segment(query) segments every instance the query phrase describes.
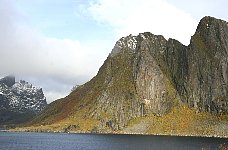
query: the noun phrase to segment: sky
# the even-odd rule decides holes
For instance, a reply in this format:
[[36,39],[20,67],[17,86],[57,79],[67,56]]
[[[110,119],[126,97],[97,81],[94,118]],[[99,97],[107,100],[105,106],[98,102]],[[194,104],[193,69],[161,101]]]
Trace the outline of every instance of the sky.
[[228,0],[193,0],[189,1],[177,0],[57,0],[0,0],[0,78],[10,74],[14,74],[17,80],[23,79],[37,86],[42,88],[48,103],[68,95],[74,85],[81,85],[88,81],[97,74],[100,67],[111,51],[117,40],[130,34],[136,35],[143,32],[149,32],[159,35],[163,35],[166,39],[171,38],[176,39],[188,46],[191,37],[194,33],[198,23],[203,16],[211,16],[228,21]]

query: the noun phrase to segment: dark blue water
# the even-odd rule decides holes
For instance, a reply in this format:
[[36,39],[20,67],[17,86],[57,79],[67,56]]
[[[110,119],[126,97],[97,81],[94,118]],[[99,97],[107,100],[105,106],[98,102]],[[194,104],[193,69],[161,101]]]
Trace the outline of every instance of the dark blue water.
[[223,144],[223,147],[228,148],[228,139],[212,138],[183,137],[159,136],[153,136],[131,135],[106,135],[84,134],[76,134],[54,133],[20,133],[0,132],[0,149],[3,150],[65,150],[145,150],[164,150],[189,150],[202,149],[202,148],[211,150],[218,149],[221,144]]

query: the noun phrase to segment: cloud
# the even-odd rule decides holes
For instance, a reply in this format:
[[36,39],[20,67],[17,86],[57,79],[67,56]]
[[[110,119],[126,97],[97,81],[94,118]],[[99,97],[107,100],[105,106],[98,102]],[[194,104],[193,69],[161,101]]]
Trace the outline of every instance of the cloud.
[[[88,48],[82,46],[78,40],[63,39],[47,38],[40,35],[36,33],[31,32],[28,28],[25,29],[17,28],[16,31],[18,33],[9,39],[4,39],[5,42],[0,44],[0,50],[1,56],[5,56],[1,60],[0,67],[5,69],[1,71],[10,72],[21,73],[41,75],[58,76],[65,78],[69,78],[82,77],[88,78],[89,75],[94,72],[94,68],[96,68],[92,62],[97,54],[89,51]],[[89,67],[90,69],[85,69],[85,65]],[[4,34],[0,38],[3,39]]]
[[135,1],[129,0],[99,0],[95,1],[92,1],[86,11],[93,17],[93,19],[100,23],[104,24],[108,24],[114,28],[116,32],[116,36],[120,37],[128,35],[133,34],[137,35],[139,33],[148,31],[156,34],[163,35],[167,38],[174,38],[180,41],[184,44],[189,44],[191,35],[193,35],[197,25],[197,21],[193,19],[191,15],[179,9],[167,2],[163,0],[133,0]]
[[0,18],[1,22],[0,27],[0,57],[1,55],[0,64],[0,76],[4,76],[10,74],[15,74],[20,79],[26,79],[30,82],[42,87],[46,96],[47,96],[49,102],[54,100],[69,93],[71,88],[75,84],[82,84],[87,81],[96,74],[100,65],[101,65],[105,54],[98,49],[105,47],[91,43],[86,46],[79,41],[65,38],[66,39],[60,39],[47,37],[41,34],[31,27],[27,25],[23,17],[13,6],[12,1],[4,0],[0,0]]
[[[0,57],[0,76],[4,76],[8,74],[15,74],[18,79],[24,79],[34,84],[43,88],[45,94],[50,102],[56,99],[64,96],[69,93],[73,85],[78,84],[82,84],[94,76],[102,64],[108,53],[114,45],[115,41],[110,41],[114,37],[102,37],[95,39],[90,39],[83,41],[65,38],[60,39],[48,37],[42,34],[31,25],[25,16],[22,15],[14,6],[13,0],[0,0]],[[178,39],[185,44],[189,43],[190,36],[193,34],[197,24],[195,20],[190,15],[163,0],[98,0],[96,1],[90,1],[90,3],[83,3],[79,6],[84,9],[84,10],[79,13],[86,13],[89,15],[81,14],[76,14],[86,18],[90,17],[98,23],[107,25],[113,29],[112,32],[116,39],[131,34],[137,34],[141,32],[149,31],[155,34],[163,34],[166,38],[170,37]],[[91,21],[90,23],[95,23]]]

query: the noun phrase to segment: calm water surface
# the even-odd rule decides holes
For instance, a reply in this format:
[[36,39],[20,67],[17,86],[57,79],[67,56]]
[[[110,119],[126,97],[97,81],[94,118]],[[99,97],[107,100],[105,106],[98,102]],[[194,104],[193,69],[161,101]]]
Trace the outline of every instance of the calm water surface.
[[76,134],[54,133],[24,133],[0,132],[0,150],[62,150],[145,150],[179,150],[186,150],[201,149],[203,148],[211,150],[217,149],[222,143],[224,147],[228,148],[228,139],[212,138],[181,137],[161,136],[153,136],[131,135],[106,135],[84,134]]

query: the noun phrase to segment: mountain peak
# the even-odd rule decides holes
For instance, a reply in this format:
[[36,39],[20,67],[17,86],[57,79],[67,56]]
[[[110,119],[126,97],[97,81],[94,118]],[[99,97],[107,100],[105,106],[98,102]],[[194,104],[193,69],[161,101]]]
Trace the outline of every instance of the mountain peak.
[[[228,22],[227,22],[223,20],[214,18],[214,17],[207,16],[201,19],[199,24],[194,35],[191,39],[190,46],[191,44],[192,49],[199,50],[197,51],[201,51],[207,55],[211,57],[209,58],[215,58],[215,59],[220,57],[228,57],[228,40],[227,42],[228,36]],[[196,47],[197,47],[197,49],[193,48]]]
[[133,53],[135,51],[137,43],[136,36],[134,36],[131,34],[125,37],[120,38],[116,43],[110,54],[111,57],[113,57],[120,53],[121,49],[125,48],[129,48]]
[[228,26],[228,22],[225,21],[220,19],[215,18],[210,16],[205,16],[207,17],[203,17],[200,21],[197,27],[196,33],[197,32],[201,32],[201,34],[208,34],[215,35],[215,36],[222,33],[219,32],[226,32],[222,30],[226,29]]
[[0,80],[0,84],[4,84],[8,86],[9,87],[13,86],[15,83],[15,76],[11,75],[9,75],[1,79]]
[[29,119],[31,119],[31,117],[35,115],[45,108],[47,105],[46,99],[41,88],[34,87],[33,85],[23,80],[18,81],[20,82],[15,82],[15,77],[13,76],[7,76],[1,79],[0,80],[0,125],[7,124],[16,123],[20,123],[25,121]]
[[138,47],[137,47],[142,41],[146,41],[146,40],[154,42],[157,40],[166,41],[166,39],[161,35],[155,35],[149,32],[143,32],[145,33],[140,33],[136,36],[131,34],[125,37],[120,38],[116,43],[110,54],[111,57],[113,57],[120,53],[121,52],[123,53],[127,51],[131,53],[135,53]]

